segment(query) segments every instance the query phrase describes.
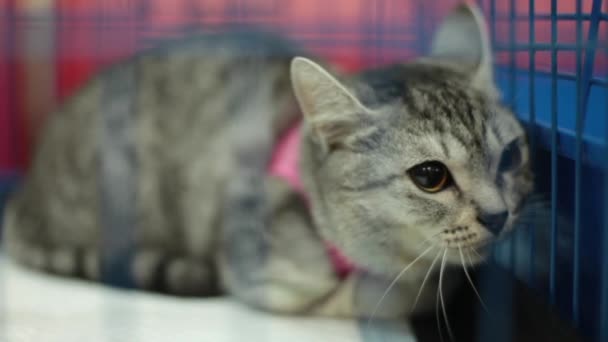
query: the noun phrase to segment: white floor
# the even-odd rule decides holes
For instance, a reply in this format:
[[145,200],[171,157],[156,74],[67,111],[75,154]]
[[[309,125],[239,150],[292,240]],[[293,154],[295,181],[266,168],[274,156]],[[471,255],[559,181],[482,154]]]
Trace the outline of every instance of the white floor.
[[163,341],[178,342],[182,341],[239,342],[243,341],[268,342],[360,341],[407,342],[414,341],[402,325],[376,325],[369,327],[363,322],[333,320],[318,318],[304,318],[282,317],[257,312],[229,299],[182,299],[132,291],[121,291],[94,284],[44,275],[26,270],[0,258],[0,341],[13,342],[29,341],[58,342],[88,342],[107,341],[144,342]]

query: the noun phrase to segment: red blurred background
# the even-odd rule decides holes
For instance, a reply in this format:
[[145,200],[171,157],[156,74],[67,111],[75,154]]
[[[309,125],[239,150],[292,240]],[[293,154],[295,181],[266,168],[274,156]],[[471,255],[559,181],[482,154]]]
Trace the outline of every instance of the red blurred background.
[[[316,53],[350,70],[414,57],[425,50],[432,31],[442,17],[458,0],[433,1],[415,0],[254,0],[1,0],[0,5],[0,170],[21,170],[26,167],[31,146],[46,115],[100,67],[152,44],[157,39],[181,35],[185,29],[213,29],[232,24],[249,24],[277,30],[292,38]],[[493,1],[478,1],[488,18],[493,18],[490,25],[496,45],[498,63],[504,64],[513,58],[517,66],[527,69],[529,50],[511,53],[508,48],[518,44],[529,45],[529,0]],[[550,43],[550,0],[537,0],[535,4],[535,43]],[[576,44],[575,20],[559,20],[558,35],[560,44]],[[565,49],[558,54],[559,72],[570,72],[574,67],[574,51]],[[549,70],[551,49],[538,49],[536,63],[538,69]],[[558,1],[558,13],[575,13],[575,1]],[[590,13],[592,0],[584,0],[582,13]],[[605,70],[597,57],[596,74]],[[583,31],[587,32],[589,22],[583,22]],[[602,35],[608,30],[600,29]]]

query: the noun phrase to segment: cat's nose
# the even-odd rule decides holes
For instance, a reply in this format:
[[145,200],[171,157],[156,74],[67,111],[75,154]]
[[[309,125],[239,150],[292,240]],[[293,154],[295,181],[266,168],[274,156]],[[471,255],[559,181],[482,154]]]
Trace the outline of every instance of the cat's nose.
[[478,216],[478,221],[483,225],[491,232],[496,235],[499,235],[503,228],[505,224],[508,217],[508,211],[505,211],[497,213],[485,213]]

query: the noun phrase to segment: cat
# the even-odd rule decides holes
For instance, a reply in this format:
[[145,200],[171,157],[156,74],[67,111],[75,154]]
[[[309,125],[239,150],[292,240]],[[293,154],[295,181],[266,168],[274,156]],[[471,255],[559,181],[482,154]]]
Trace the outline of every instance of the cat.
[[[103,279],[105,260],[125,266],[137,287],[183,295],[206,295],[220,290],[258,309],[287,314],[392,318],[434,311],[438,299],[447,301],[454,287],[466,280],[462,269],[485,260],[488,245],[513,230],[524,202],[534,187],[525,132],[513,113],[502,103],[493,79],[491,47],[481,11],[473,5],[462,4],[451,11],[433,38],[430,54],[414,61],[375,68],[352,74],[340,73],[281,37],[253,32],[199,35],[144,52],[97,75],[51,116],[37,145],[30,170],[6,209],[4,245],[11,257],[24,265],[58,274],[97,280]],[[279,146],[300,152],[290,163],[299,163],[298,173],[290,172],[288,166],[268,171],[276,161]],[[106,246],[134,244],[133,254],[110,254]],[[120,232],[102,222],[122,222]]]

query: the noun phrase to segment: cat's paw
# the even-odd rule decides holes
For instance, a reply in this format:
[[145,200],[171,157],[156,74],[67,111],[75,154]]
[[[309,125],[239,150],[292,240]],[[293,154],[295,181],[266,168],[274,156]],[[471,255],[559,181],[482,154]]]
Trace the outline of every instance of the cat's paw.
[[211,269],[205,262],[189,258],[171,256],[155,251],[148,250],[138,253],[135,258],[133,265],[133,276],[138,287],[150,290],[168,293],[183,296],[204,296],[213,294],[215,292],[214,279]]

